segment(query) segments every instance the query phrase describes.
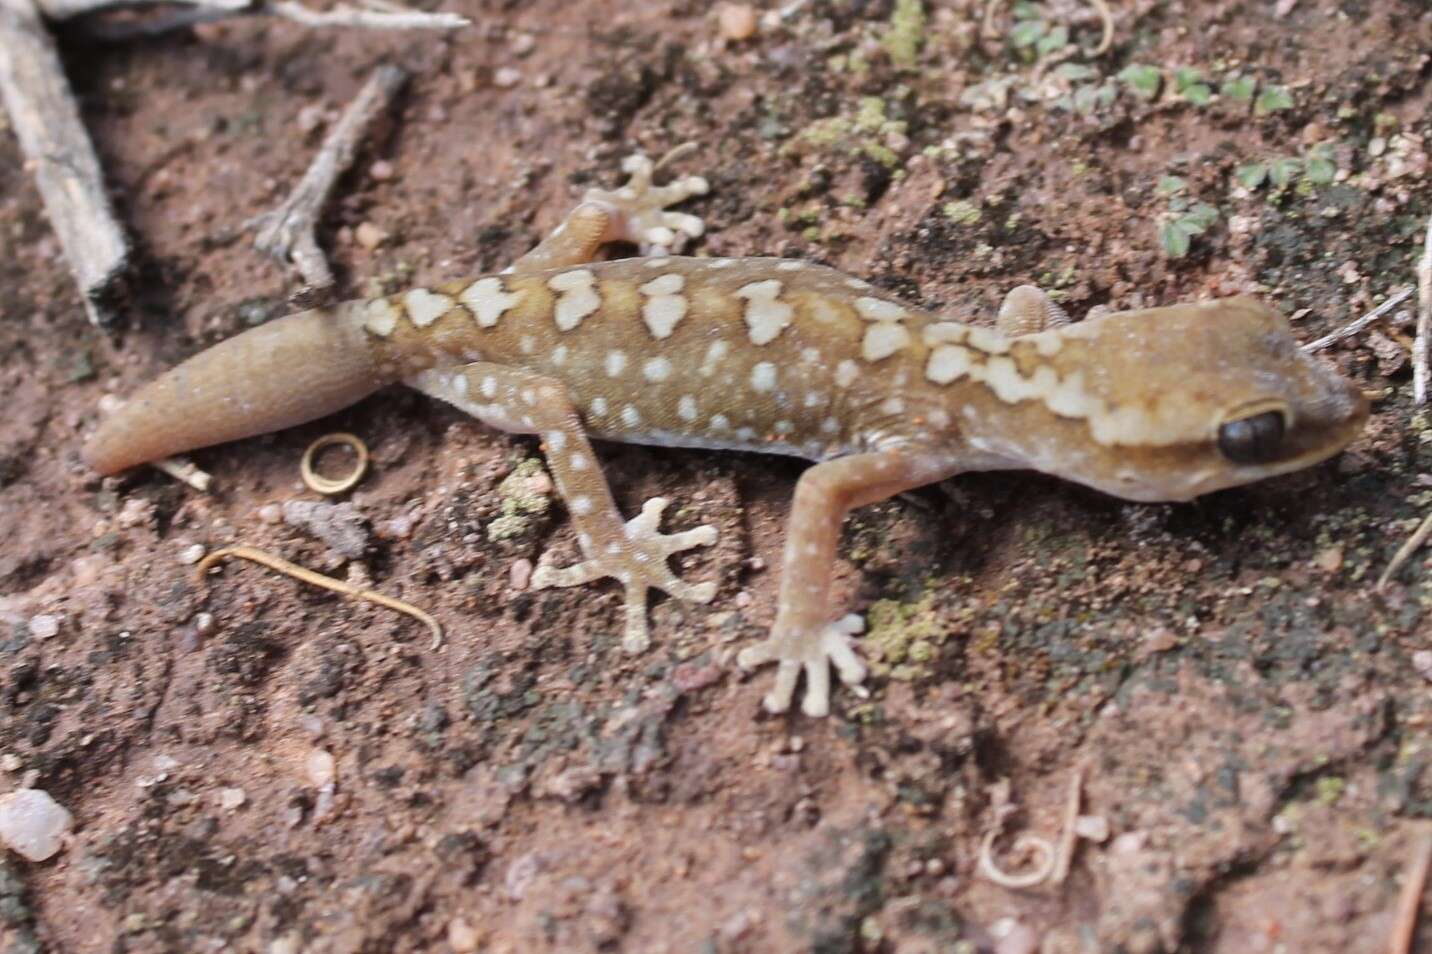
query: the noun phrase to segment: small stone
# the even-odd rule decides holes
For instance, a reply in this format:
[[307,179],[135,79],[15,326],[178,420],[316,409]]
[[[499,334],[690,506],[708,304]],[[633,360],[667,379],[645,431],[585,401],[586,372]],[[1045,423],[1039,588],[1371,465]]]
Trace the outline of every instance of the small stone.
[[1110,835],[1110,827],[1108,821],[1104,816],[1083,815],[1076,818],[1074,825],[1074,832],[1080,838],[1098,843],[1106,842]]
[[320,104],[315,103],[303,107],[299,112],[296,119],[296,123],[300,131],[306,134],[314,131],[325,123],[325,111]]
[[304,529],[336,552],[349,559],[357,559],[363,556],[368,547],[369,535],[365,525],[365,519],[353,504],[348,502],[337,504],[296,500],[290,500],[283,503],[282,512],[285,523]]
[[59,852],[64,836],[73,824],[72,815],[43,790],[22,788],[0,797],[0,842],[30,861],[44,861]]
[[[994,950],[995,954],[1035,954],[1038,948],[1040,939],[1038,933],[1031,927],[1022,923],[1014,922],[1008,926],[996,944]],[[1005,919],[1001,924],[1007,923],[1011,919]]]
[[217,794],[220,807],[227,811],[235,811],[246,803],[246,792],[240,788],[225,787],[219,790]]
[[205,548],[200,544],[194,544],[184,548],[180,553],[179,558],[180,562],[186,565],[195,565],[205,556]]
[[1342,568],[1344,559],[1342,548],[1337,546],[1330,546],[1319,552],[1314,559],[1315,564],[1324,571],[1330,573],[1336,573]]
[[493,84],[499,88],[510,88],[515,86],[522,81],[522,75],[520,71],[511,67],[504,67],[495,71],[493,78]]
[[259,519],[268,524],[279,524],[282,520],[282,509],[278,503],[271,503],[265,505],[258,510]]
[[1160,627],[1147,634],[1144,641],[1145,648],[1150,652],[1165,652],[1175,648],[1178,644],[1176,635],[1169,629]]
[[390,238],[390,234],[386,231],[368,221],[364,221],[357,226],[354,231],[354,237],[360,246],[371,251],[377,248]]
[[512,588],[520,591],[528,589],[533,571],[533,565],[530,559],[521,558],[513,562],[509,570],[510,582]]
[[215,620],[212,613],[204,612],[197,614],[194,620],[194,628],[196,633],[201,636],[210,634],[215,628]]
[[312,749],[306,759],[306,767],[309,779],[314,786],[322,788],[333,783],[336,776],[336,764],[333,755],[324,749]]
[[717,16],[719,36],[725,41],[743,41],[755,35],[758,25],[757,13],[750,5],[735,3],[724,3],[718,10]]
[[369,174],[375,181],[387,181],[393,178],[395,171],[393,164],[386,160],[377,160],[369,168]]
[[532,52],[536,46],[536,39],[532,34],[522,33],[518,33],[512,39],[509,47],[512,53],[517,56],[525,56]]
[[1432,650],[1417,650],[1412,655],[1412,663],[1415,670],[1427,681],[1432,682]]
[[17,771],[22,767],[23,763],[19,756],[13,753],[5,753],[0,759],[0,766],[4,771],[13,773]]
[[467,920],[461,917],[455,917],[448,924],[448,945],[458,954],[467,954],[478,950],[479,938],[477,933]]
[[31,635],[38,639],[48,639],[54,637],[59,631],[60,618],[55,615],[34,615],[28,622],[28,629]]

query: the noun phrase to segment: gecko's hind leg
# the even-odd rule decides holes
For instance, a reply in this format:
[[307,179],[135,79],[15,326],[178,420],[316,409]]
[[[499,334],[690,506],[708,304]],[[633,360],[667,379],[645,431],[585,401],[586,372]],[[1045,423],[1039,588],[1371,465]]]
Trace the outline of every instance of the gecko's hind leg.
[[637,245],[643,255],[667,255],[704,232],[704,221],[697,216],[667,211],[668,207],[709,191],[709,183],[700,176],[683,177],[661,187],[652,182],[657,165],[643,155],[637,154],[624,159],[623,168],[630,176],[628,183],[615,190],[592,189],[543,242],[515,262],[507,272],[526,272],[573,266],[592,261],[603,244],[615,242],[629,242]]
[[671,572],[667,560],[674,553],[715,543],[718,531],[708,524],[673,534],[661,534],[658,522],[668,502],[663,498],[648,499],[637,518],[623,521],[563,382],[535,372],[481,361],[459,367],[428,370],[406,381],[409,385],[466,411],[489,425],[508,432],[541,434],[546,461],[573,521],[584,560],[564,569],[541,564],[532,577],[534,587],[571,586],[610,576],[616,578],[625,589],[625,625],[622,646],[629,652],[641,652],[650,644],[646,617],[648,589],[653,587],[681,600],[706,603],[716,595],[715,582],[687,583]]

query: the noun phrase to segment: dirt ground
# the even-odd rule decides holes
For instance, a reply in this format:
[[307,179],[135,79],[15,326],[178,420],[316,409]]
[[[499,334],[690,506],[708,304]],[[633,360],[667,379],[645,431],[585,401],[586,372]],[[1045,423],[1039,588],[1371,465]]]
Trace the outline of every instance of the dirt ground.
[[[0,787],[43,787],[76,816],[72,841],[48,863],[0,858],[0,948],[7,952],[769,951],[858,952],[1384,952],[1413,842],[1432,817],[1429,565],[1424,551],[1380,594],[1371,585],[1432,499],[1432,419],[1412,406],[1405,316],[1328,353],[1378,399],[1366,433],[1339,459],[1309,471],[1177,506],[1132,505],[1026,474],[964,477],[855,514],[841,550],[840,602],[870,616],[871,697],[838,691],[831,719],[766,716],[758,704],[772,673],[741,674],[733,658],[771,623],[783,524],[799,463],[753,456],[606,445],[603,462],[626,513],[658,492],[675,500],[667,526],[718,525],[722,542],[677,560],[687,578],[721,585],[709,607],[657,602],[650,653],[624,656],[617,586],[534,592],[521,588],[528,560],[577,552],[565,511],[529,479],[536,442],[497,434],[412,392],[390,390],[315,425],[196,453],[218,488],[203,496],[151,470],[101,481],[77,457],[104,394],[122,395],[189,354],[285,310],[294,279],[254,252],[240,224],[281,200],[374,64],[398,62],[415,77],[338,189],[320,234],[347,298],[501,268],[551,229],[587,185],[617,183],[621,156],[695,142],[673,171],[707,175],[713,194],[688,205],[709,227],[694,253],[816,258],[958,318],[987,322],[1005,290],[1029,281],[1055,290],[1073,314],[1252,291],[1277,304],[1306,341],[1337,328],[1410,281],[1432,201],[1426,172],[1432,19],[1424,0],[1114,0],[1114,43],[1100,56],[1096,6],[1076,0],[1000,4],[982,37],[983,2],[815,0],[765,12],[756,37],[726,42],[705,2],[453,2],[478,25],[446,35],[319,30],[271,20],[231,21],[117,46],[62,33],[66,61],[138,258],[116,332],[90,328],[8,126],[0,133],[0,699]],[[278,514],[282,502],[317,499],[296,480],[303,447],[332,429],[363,435],[376,467],[352,496],[358,547],[345,556]],[[238,564],[196,585],[194,556],[233,541],[251,544],[422,605],[449,627],[442,649],[413,621]],[[1063,884],[1011,890],[980,877],[980,841],[1008,811],[994,853],[1009,870],[1032,866],[1016,836],[1056,837],[1077,772],[1089,828]]]

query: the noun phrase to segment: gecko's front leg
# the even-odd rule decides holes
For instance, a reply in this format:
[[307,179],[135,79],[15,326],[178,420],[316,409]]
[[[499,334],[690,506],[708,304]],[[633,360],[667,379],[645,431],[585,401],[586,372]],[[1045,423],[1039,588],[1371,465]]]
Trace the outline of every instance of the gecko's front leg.
[[609,576],[618,580],[625,589],[626,620],[622,645],[627,652],[641,652],[650,644],[646,617],[648,589],[653,587],[681,600],[706,603],[715,596],[715,583],[688,584],[674,575],[666,562],[671,555],[694,547],[715,544],[718,531],[710,524],[669,535],[659,532],[659,519],[668,502],[663,498],[648,499],[637,518],[623,521],[563,382],[535,372],[492,363],[474,363],[455,368],[433,369],[411,379],[406,383],[467,412],[491,426],[512,433],[540,433],[547,462],[574,523],[585,560],[565,569],[541,564],[531,579],[536,588],[573,586]]
[[777,662],[776,684],[763,701],[769,712],[784,712],[790,707],[799,675],[804,671],[808,684],[801,711],[812,716],[823,716],[829,712],[830,666],[834,665],[843,683],[857,686],[865,677],[865,667],[852,648],[851,637],[864,629],[859,616],[849,615],[831,623],[829,611],[829,596],[841,527],[850,510],[969,469],[962,461],[916,448],[862,454],[823,462],[808,469],[799,480],[788,525],[776,622],[768,639],[741,652],[737,664],[747,668],[770,662]]

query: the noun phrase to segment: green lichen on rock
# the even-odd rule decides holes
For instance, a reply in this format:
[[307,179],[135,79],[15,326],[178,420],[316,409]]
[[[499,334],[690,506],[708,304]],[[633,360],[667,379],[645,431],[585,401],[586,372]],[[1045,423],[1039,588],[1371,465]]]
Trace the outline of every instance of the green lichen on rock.
[[905,136],[909,125],[905,121],[889,119],[885,102],[879,96],[860,97],[855,115],[834,116],[811,123],[797,136],[798,140],[821,149],[837,149],[850,153],[862,154],[888,168],[892,168],[899,164],[899,153],[891,144],[898,144],[902,150],[908,145]]
[[497,487],[501,503],[501,515],[490,522],[486,528],[489,539],[495,542],[512,539],[526,535],[532,524],[532,518],[547,514],[550,509],[552,486],[540,461],[534,458],[528,458],[521,461]]
[[926,22],[926,13],[920,0],[896,0],[888,31],[881,42],[894,65],[903,69],[913,68],[916,64],[920,49],[923,44]]
[[926,664],[934,659],[939,647],[947,638],[948,630],[939,620],[933,606],[933,594],[927,593],[914,602],[902,602],[894,600],[879,600],[872,604],[867,615],[868,632],[864,644],[869,654],[871,670],[878,675],[886,675],[893,679],[908,680],[925,674]]

